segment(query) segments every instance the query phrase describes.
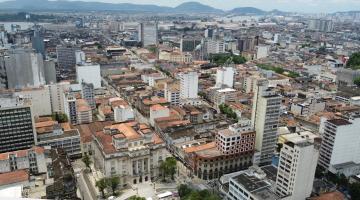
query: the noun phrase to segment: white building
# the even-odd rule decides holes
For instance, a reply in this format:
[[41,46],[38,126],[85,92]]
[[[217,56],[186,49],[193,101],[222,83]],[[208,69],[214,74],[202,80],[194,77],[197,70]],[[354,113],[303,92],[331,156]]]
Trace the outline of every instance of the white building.
[[44,148],[35,146],[29,149],[3,153],[0,154],[0,173],[5,173],[18,170],[26,169],[35,174],[46,173],[47,171],[46,161],[45,159]]
[[115,122],[121,122],[130,121],[135,119],[134,112],[134,110],[130,107],[132,106],[126,105],[121,105],[114,108],[114,118]]
[[233,88],[234,82],[234,68],[232,67],[224,67],[217,69],[216,80],[216,87],[227,86],[225,87]]
[[101,87],[101,78],[100,65],[98,64],[94,64],[84,63],[86,64],[78,65],[76,67],[76,71],[78,84],[83,82],[87,83],[91,83],[94,85],[94,89],[102,88]]
[[256,58],[259,59],[268,57],[269,53],[269,46],[257,46],[256,50],[257,48],[257,51]]
[[257,82],[260,78],[259,76],[255,75],[251,76],[249,76],[244,79],[243,84],[242,86],[246,93],[251,93],[255,92],[256,88]]
[[180,80],[180,98],[183,99],[194,99],[198,98],[198,76],[197,72],[185,72],[187,73],[183,73],[179,74]]
[[311,116],[316,113],[319,112],[324,111],[325,107],[325,102],[322,100],[313,98],[309,100],[309,101],[301,103],[295,103],[291,104],[291,109],[290,109],[293,114],[301,116]]
[[154,105],[150,107],[150,123],[153,127],[155,124],[155,119],[164,117],[168,117],[170,116],[170,112],[169,108],[163,106],[159,104],[155,105]]
[[[9,56],[4,56],[4,65],[6,70],[6,74],[8,86],[8,88],[13,88],[20,89],[26,87],[39,87],[45,84],[44,65],[42,56],[40,53],[36,53],[32,50],[24,49],[16,49],[9,51]],[[2,64],[0,62],[0,67]]]
[[325,169],[326,169],[335,174],[339,173],[340,174],[342,173],[347,176],[356,175],[360,173],[360,137],[359,133],[360,127],[360,116],[355,116],[348,120],[342,119],[322,120],[321,128],[322,128],[321,132],[323,139],[320,151],[319,163],[318,164]]
[[276,173],[276,169],[272,166],[265,166],[260,168],[256,166],[249,167],[249,169],[225,175],[220,178],[220,192],[225,195],[225,200],[284,200],[287,198],[283,198],[276,194],[273,189],[276,181],[272,178],[277,176],[271,172]]
[[68,82],[59,82],[61,83],[57,83],[48,85],[49,87],[50,95],[50,99],[52,112],[60,112],[65,113],[64,104],[64,96],[65,92],[69,90],[70,86],[70,83]]
[[81,155],[80,134],[78,129],[71,129],[70,127],[64,128],[57,121],[49,120],[45,118],[47,120],[41,120],[35,124],[38,143],[36,144],[43,147],[58,148],[63,148],[70,157],[76,157]]
[[77,109],[76,100],[75,96],[69,93],[65,93],[63,97],[64,99],[64,114],[66,114],[70,123],[73,124],[77,124]]
[[171,83],[173,84],[166,83],[165,86],[164,91],[164,95],[167,101],[170,102],[170,105],[179,105],[180,103],[180,91],[179,84],[177,83]]
[[214,40],[210,39],[212,40],[207,40],[206,47],[207,49],[206,50],[207,54],[212,54],[225,53],[225,42],[222,40]]
[[332,20],[320,19],[311,19],[309,22],[308,29],[311,30],[325,32],[332,32],[334,28],[334,24],[333,24]]
[[76,63],[77,65],[81,65],[81,64],[85,63],[86,59],[85,53],[84,52],[80,50],[76,50],[75,53],[75,57]]
[[280,154],[278,170],[276,182],[276,193],[279,195],[284,197],[289,196],[288,200],[294,200],[305,199],[311,195],[312,191],[316,168],[319,155],[319,150],[321,141],[320,137],[313,138],[305,137],[301,135],[290,134],[282,136],[286,141],[283,145]]
[[272,88],[268,88],[268,81],[263,79],[258,81],[254,95],[252,113],[252,124],[256,131],[256,149],[261,153],[260,162],[261,165],[271,163],[272,158],[277,141],[277,132],[279,120],[280,113],[281,101],[282,97],[275,92]]
[[51,99],[50,95],[49,88],[48,86],[44,86],[37,88],[25,89],[18,91],[17,90],[14,94],[20,98],[29,100],[31,103],[32,111],[34,116],[39,116],[50,115],[52,114]]

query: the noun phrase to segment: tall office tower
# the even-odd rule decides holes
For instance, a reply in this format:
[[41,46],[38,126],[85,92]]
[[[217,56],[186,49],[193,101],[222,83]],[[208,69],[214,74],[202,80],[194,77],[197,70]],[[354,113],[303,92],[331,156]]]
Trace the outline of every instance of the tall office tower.
[[100,65],[98,64],[83,63],[82,65],[77,65],[76,67],[76,71],[77,79],[78,83],[82,83],[82,82],[94,84],[93,85],[95,89],[101,88],[101,78]]
[[75,54],[76,48],[72,47],[61,46],[57,46],[56,49],[58,62],[58,66],[61,68],[66,68],[71,69],[75,68],[76,63],[76,59]]
[[33,118],[31,110],[31,107],[23,103],[18,99],[20,101],[11,101],[7,102],[1,101],[0,110],[0,153],[8,152],[13,151],[27,149],[31,148],[36,142],[36,137]]
[[8,84],[6,72],[5,60],[5,56],[4,55],[0,53],[0,89],[7,88],[8,88]]
[[222,40],[215,40],[211,39],[206,41],[207,52],[205,53],[210,54],[226,53],[225,52],[225,42]]
[[148,22],[146,23],[140,23],[139,28],[139,39],[141,43],[142,41],[142,46],[145,47],[151,45],[158,45],[158,23],[156,22],[154,23]]
[[234,69],[235,68],[227,66],[229,67],[224,67],[217,69],[216,80],[216,87],[220,87],[219,88],[223,86],[231,88],[233,88],[234,80]]
[[193,99],[198,98],[198,76],[197,72],[185,72],[187,73],[183,73],[179,74],[180,80],[180,98],[183,99]]
[[2,27],[0,27],[0,46],[6,46],[4,45],[8,44],[8,40],[6,30],[5,32],[5,27],[3,30]]
[[44,38],[42,35],[41,31],[41,27],[37,26],[35,26],[34,33],[31,39],[32,41],[32,48],[34,49],[36,53],[40,53],[43,57],[44,60],[46,55],[45,53],[45,49]]
[[322,130],[320,130],[323,140],[320,151],[320,155],[318,164],[325,169],[335,174],[345,174],[346,176],[357,175],[360,169],[360,137],[359,133],[360,127],[360,116],[356,115],[352,115],[349,119],[340,119],[322,120],[321,124]]
[[278,169],[276,181],[276,193],[279,195],[284,197],[287,196],[289,200],[296,200],[305,199],[311,195],[312,191],[313,184],[317,163],[319,156],[319,150],[321,142],[321,138],[319,137],[309,138],[311,137],[305,137],[296,133],[292,134],[286,135],[284,137],[286,140],[281,150]]
[[76,50],[75,52],[76,62],[77,65],[81,65],[81,64],[85,63],[86,59],[86,56],[84,52],[80,50]]
[[55,61],[53,60],[45,60],[44,63],[44,73],[46,84],[50,84],[55,83],[57,82],[56,75]]
[[255,45],[256,47],[259,43],[259,37],[257,36],[253,37],[241,37],[237,39],[238,41],[238,49],[240,52],[247,51],[251,51],[255,50]]
[[77,103],[76,103],[77,101],[74,95],[70,93],[65,93],[64,96],[64,112],[67,116],[70,123],[73,124],[77,124]]
[[81,92],[82,96],[82,99],[86,99],[85,100],[88,104],[93,110],[96,109],[96,104],[94,96],[94,88],[93,84],[89,83],[82,82],[81,84],[82,88]]
[[212,38],[214,34],[214,29],[211,28],[207,28],[205,31],[205,38]]
[[38,53],[34,53],[32,50],[24,49],[15,49],[9,51],[9,55],[4,57],[4,63],[6,71],[7,78],[8,88],[16,88],[18,89],[26,87],[39,87],[45,84],[44,71],[44,65],[42,55]]
[[332,32],[334,29],[333,21],[332,20],[320,19],[311,19],[309,22],[308,29],[311,30],[325,32]]
[[193,52],[200,43],[201,45],[201,39],[196,39],[192,37],[190,38],[182,38],[180,42],[180,48],[181,52]]
[[276,137],[278,127],[280,111],[281,101],[282,97],[276,93],[273,89],[268,87],[268,81],[264,79],[258,81],[254,95],[252,113],[252,124],[256,131],[256,149],[261,153],[260,160],[260,165],[265,165],[271,163],[272,158],[275,148],[277,139],[277,135]]
[[70,82],[59,82],[61,83],[57,83],[51,84],[49,85],[50,95],[51,108],[53,113],[56,112],[58,112],[65,113],[64,102],[64,94],[69,90],[70,86]]

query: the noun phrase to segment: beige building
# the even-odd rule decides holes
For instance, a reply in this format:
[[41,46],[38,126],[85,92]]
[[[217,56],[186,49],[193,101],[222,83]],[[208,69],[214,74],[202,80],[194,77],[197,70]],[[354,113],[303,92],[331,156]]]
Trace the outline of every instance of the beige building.
[[169,61],[170,62],[187,63],[191,63],[192,61],[192,55],[190,53],[172,52],[165,51],[161,51],[159,54],[159,60]]
[[105,177],[114,176],[120,176],[120,185],[123,186],[127,184],[135,184],[143,182],[147,182],[160,175],[158,169],[162,161],[163,161],[170,155],[166,149],[165,144],[159,137],[159,136],[152,131],[149,126],[134,121],[131,122],[116,124],[104,127],[103,131],[97,132],[93,141],[94,155],[94,166],[101,171]]

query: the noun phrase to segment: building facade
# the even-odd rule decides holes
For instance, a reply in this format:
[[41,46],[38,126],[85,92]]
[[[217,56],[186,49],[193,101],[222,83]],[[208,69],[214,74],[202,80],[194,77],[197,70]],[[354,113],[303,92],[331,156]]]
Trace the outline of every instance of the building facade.
[[280,113],[280,109],[282,97],[275,91],[271,88],[268,87],[268,82],[265,80],[259,80],[256,88],[253,101],[252,116],[252,124],[256,131],[256,148],[261,154],[260,161],[260,165],[265,165],[271,163],[272,158],[276,144],[277,138],[277,133]]

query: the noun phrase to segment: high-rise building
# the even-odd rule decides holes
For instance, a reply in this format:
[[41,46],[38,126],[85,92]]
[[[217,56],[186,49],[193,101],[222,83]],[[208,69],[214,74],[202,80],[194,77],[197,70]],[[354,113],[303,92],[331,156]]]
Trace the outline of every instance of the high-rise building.
[[75,54],[76,48],[72,47],[61,46],[57,46],[56,49],[57,54],[58,66],[61,68],[69,68],[67,69],[75,68],[76,63],[76,59]]
[[311,19],[309,22],[308,29],[311,30],[323,32],[332,32],[334,29],[333,21],[332,20],[320,19]]
[[82,88],[81,92],[82,96],[82,97],[88,104],[91,108],[92,109],[96,109],[96,104],[94,96],[94,88],[93,84],[89,83],[82,82],[81,84]]
[[323,140],[320,151],[320,155],[318,164],[325,169],[335,174],[344,174],[348,176],[359,174],[360,170],[360,137],[359,133],[360,127],[360,116],[355,115],[347,119],[340,119],[322,120],[320,132],[323,138]]
[[196,48],[197,46],[201,44],[201,39],[197,39],[192,37],[190,38],[182,38],[180,42],[180,48],[181,52],[193,52]]
[[86,56],[84,52],[80,50],[76,50],[75,52],[76,62],[77,65],[81,65],[81,64],[85,63],[86,59]]
[[7,79],[7,84],[8,88],[15,88],[20,89],[26,87],[37,87],[41,86],[45,84],[44,71],[44,65],[42,55],[38,53],[36,53],[32,50],[26,49],[13,49],[15,50],[10,50],[8,56],[4,56],[3,60],[3,64],[5,67]]
[[206,53],[209,54],[214,54],[225,53],[225,42],[222,40],[215,40],[211,39],[206,41]]
[[11,105],[4,105],[4,101],[0,107],[0,153],[12,151],[22,150],[31,148],[36,142],[36,137],[33,118],[30,106],[23,105],[19,102],[13,102],[12,100]]
[[42,56],[44,60],[46,55],[45,53],[45,49],[44,38],[42,35],[41,30],[39,26],[35,26],[34,33],[31,40],[32,40],[32,47],[35,51],[36,53],[40,53]]
[[83,83],[81,82],[89,83],[93,84],[95,90],[96,89],[101,88],[101,79],[100,66],[99,64],[95,64],[85,63],[81,65],[76,65],[76,71],[77,79],[78,83]]
[[3,56],[0,52],[0,88],[8,88],[8,84],[6,72],[5,59],[4,54]]
[[224,86],[226,87],[233,88],[234,80],[234,68],[229,66],[228,67],[224,67],[217,69],[216,80],[216,87],[220,87]]
[[238,49],[240,52],[247,51],[253,51],[255,48],[259,43],[259,37],[257,36],[255,37],[241,37],[237,39],[238,41]]
[[185,72],[187,73],[183,73],[179,74],[180,80],[180,98],[183,99],[193,99],[198,98],[198,76],[197,72]]
[[148,22],[146,23],[140,23],[139,28],[139,39],[141,43],[142,41],[142,46],[145,47],[151,45],[158,45],[158,23],[156,22],[154,23]]
[[65,95],[64,93],[64,112],[67,116],[70,123],[73,124],[77,124],[77,103],[76,99],[74,95],[70,93],[66,93]]
[[56,75],[55,61],[53,60],[45,60],[44,63],[44,73],[46,84],[50,84],[55,83],[57,82]]
[[252,124],[256,131],[256,149],[261,153],[260,160],[260,165],[265,165],[271,163],[272,158],[276,144],[277,138],[277,132],[279,120],[281,101],[282,97],[276,93],[273,89],[268,87],[268,81],[264,79],[258,81],[254,95],[252,113]]
[[321,142],[320,137],[305,137],[300,134],[295,133],[283,136],[286,141],[281,149],[278,169],[276,183],[276,193],[281,196],[289,198],[286,199],[293,200],[305,199],[311,196],[312,191],[316,168],[319,155],[319,150]]
[[58,112],[65,113],[64,102],[64,95],[67,90],[69,90],[70,86],[70,83],[68,82],[59,82],[61,83],[50,84],[49,86],[50,96],[51,108],[53,113],[56,112]]
[[205,31],[205,36],[204,34],[205,38],[212,38],[214,34],[214,29],[210,28],[207,28]]

